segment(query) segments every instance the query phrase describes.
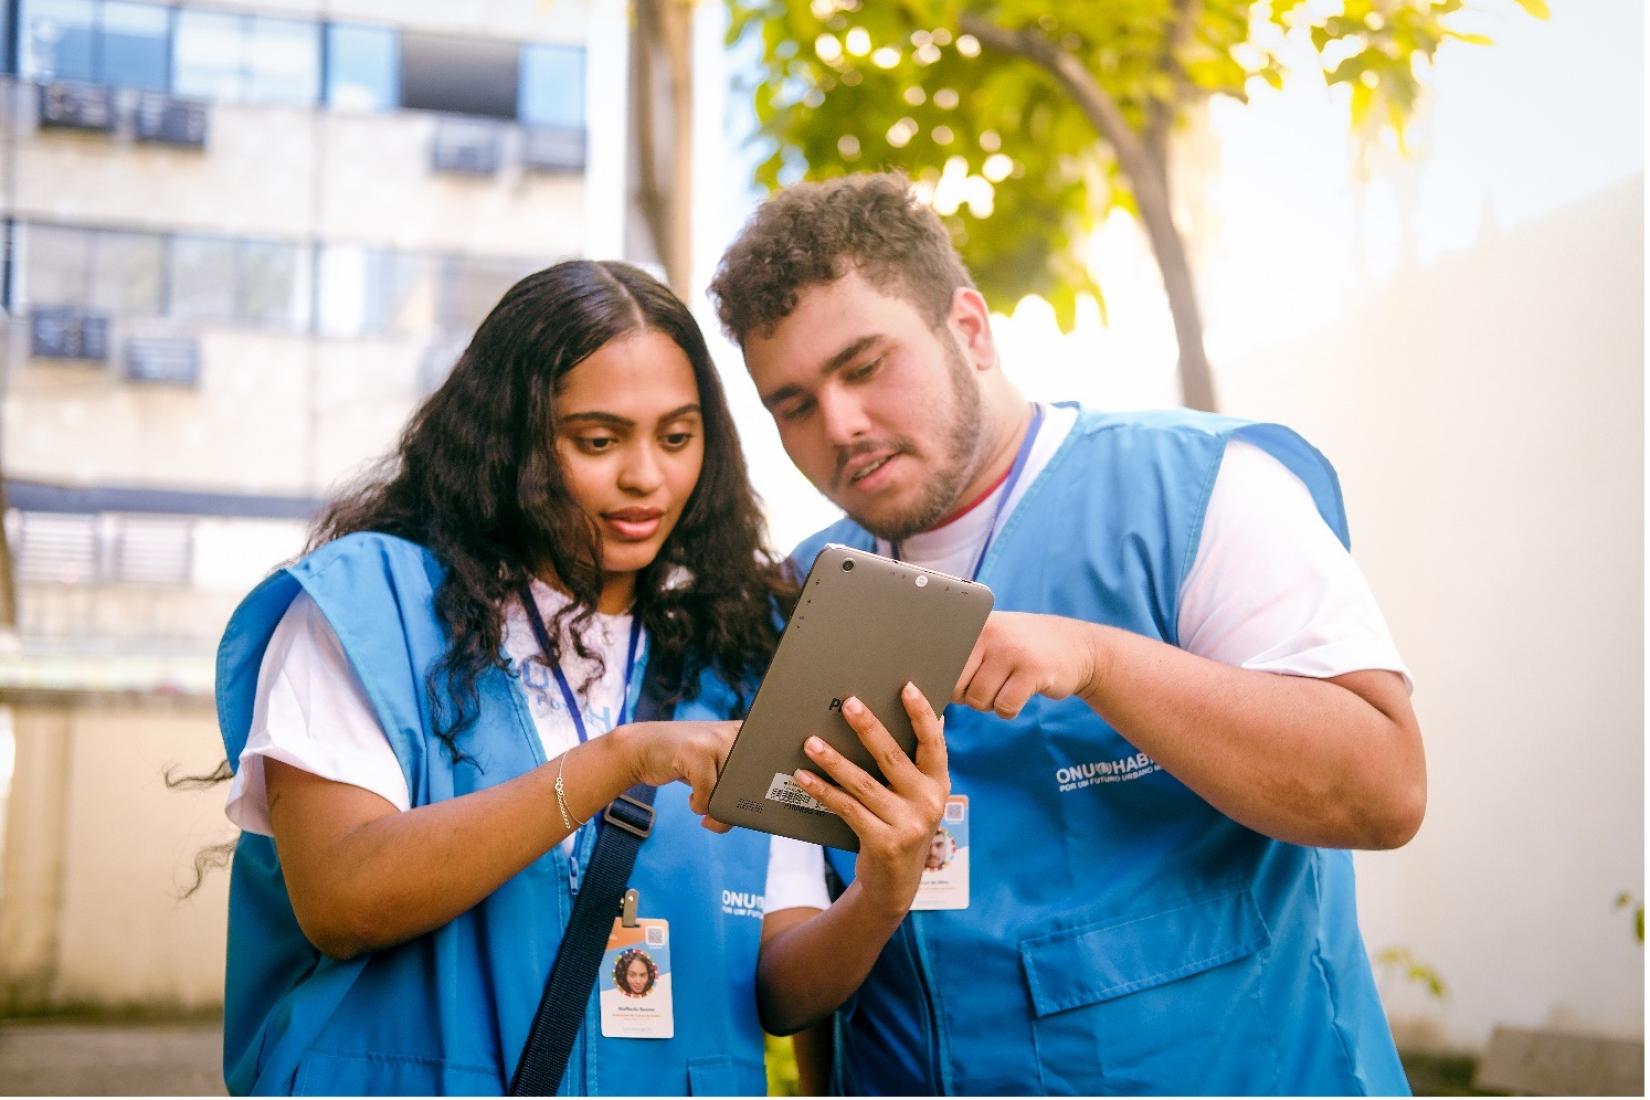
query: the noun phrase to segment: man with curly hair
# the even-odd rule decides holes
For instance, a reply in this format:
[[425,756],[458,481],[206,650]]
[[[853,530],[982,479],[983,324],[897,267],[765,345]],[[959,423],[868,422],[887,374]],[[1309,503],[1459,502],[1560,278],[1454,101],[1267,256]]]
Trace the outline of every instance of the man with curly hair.
[[[850,1093],[1401,1093],[1407,1090],[1357,927],[1350,848],[1396,848],[1416,833],[1425,809],[1425,762],[1407,674],[1370,591],[1352,559],[1337,479],[1327,460],[1288,428],[1184,411],[1124,415],[1028,402],[1003,373],[987,309],[940,223],[899,176],[867,175],[793,187],[765,202],[724,257],[711,292],[792,460],[847,515],[795,551],[800,572],[828,541],[872,550],[991,585],[997,604],[945,713],[950,783],[894,749],[871,715],[843,711],[879,753],[885,784],[810,739],[809,758],[834,784],[804,769],[798,782],[859,834],[862,856],[774,843],[757,987],[767,1030],[790,1034],[834,1017],[833,1088]],[[968,799],[971,880],[965,907],[927,905],[920,887],[931,841],[951,793]]]

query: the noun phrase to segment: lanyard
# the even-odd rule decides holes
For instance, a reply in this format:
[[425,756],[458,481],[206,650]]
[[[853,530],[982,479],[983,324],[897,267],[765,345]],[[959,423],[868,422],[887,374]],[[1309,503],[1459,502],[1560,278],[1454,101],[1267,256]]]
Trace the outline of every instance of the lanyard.
[[[1002,486],[991,522],[967,580],[972,582],[977,579],[1006,507],[1025,468],[1043,419],[1043,410],[1041,404],[1033,403],[1033,414],[1025,436]],[[891,556],[896,560],[903,560],[900,544],[891,542]]]
[[[587,743],[588,735],[578,700],[569,683],[559,661],[552,660],[552,648],[547,630],[527,585],[518,593],[545,660],[550,667],[562,696],[580,743]],[[630,704],[630,690],[640,642],[642,627],[641,617],[634,613],[628,645],[620,708],[617,725],[623,724]]]

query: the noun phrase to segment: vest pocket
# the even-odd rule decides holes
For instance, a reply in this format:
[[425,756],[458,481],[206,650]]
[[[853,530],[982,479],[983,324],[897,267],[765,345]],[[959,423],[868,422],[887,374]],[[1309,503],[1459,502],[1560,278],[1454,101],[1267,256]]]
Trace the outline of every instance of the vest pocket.
[[368,1052],[350,1053],[310,1050],[300,1062],[293,1085],[293,1095],[387,1095],[410,1096],[455,1095],[499,1095],[507,1088],[498,1071],[492,1067],[433,1058]]
[[1082,924],[1024,939],[1018,946],[1034,1013],[1033,1034],[1040,1078],[1046,1091],[1054,1093],[1154,1093],[1265,1092],[1276,1077],[1276,1050],[1260,1006],[1261,970],[1271,937],[1247,887],[1192,898],[1155,913]]
[[767,1082],[765,1065],[760,1062],[728,1057],[714,1056],[690,1059],[687,1063],[689,1095],[708,1096],[767,1095]]

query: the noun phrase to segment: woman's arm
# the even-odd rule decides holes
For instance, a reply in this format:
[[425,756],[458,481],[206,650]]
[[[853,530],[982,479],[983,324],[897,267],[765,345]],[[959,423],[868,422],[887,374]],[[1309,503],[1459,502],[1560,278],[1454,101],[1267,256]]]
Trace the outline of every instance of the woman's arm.
[[734,722],[662,722],[625,725],[496,787],[402,812],[371,791],[321,778],[270,758],[264,761],[271,826],[295,914],[305,935],[325,954],[341,959],[400,943],[438,927],[468,910],[567,836],[553,785],[561,767],[568,808],[576,820],[585,821],[638,781],[656,785],[680,779],[692,785],[691,808],[704,814],[717,771],[739,725]]
[[841,712],[872,754],[888,783],[882,784],[815,737],[804,745],[811,759],[841,786],[832,786],[805,770],[796,775],[804,789],[853,828],[861,843],[853,882],[828,909],[794,908],[771,913],[764,919],[757,978],[759,1012],[766,1030],[777,1035],[793,1034],[828,1016],[857,989],[914,900],[930,844],[949,794],[948,764],[941,722],[918,690],[908,684],[902,699],[918,736],[916,761],[907,756],[877,719],[855,699],[845,701]]

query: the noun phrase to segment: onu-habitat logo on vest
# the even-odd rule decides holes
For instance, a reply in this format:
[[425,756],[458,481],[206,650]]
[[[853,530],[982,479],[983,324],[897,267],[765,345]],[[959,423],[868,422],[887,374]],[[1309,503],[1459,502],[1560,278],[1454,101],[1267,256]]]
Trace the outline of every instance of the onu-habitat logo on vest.
[[1161,771],[1161,766],[1143,752],[1117,760],[1087,763],[1058,768],[1056,772],[1056,782],[1061,793],[1084,789],[1095,784],[1131,781]]
[[764,916],[765,899],[763,894],[723,889],[721,893],[722,911],[724,915],[750,917],[760,919]]

